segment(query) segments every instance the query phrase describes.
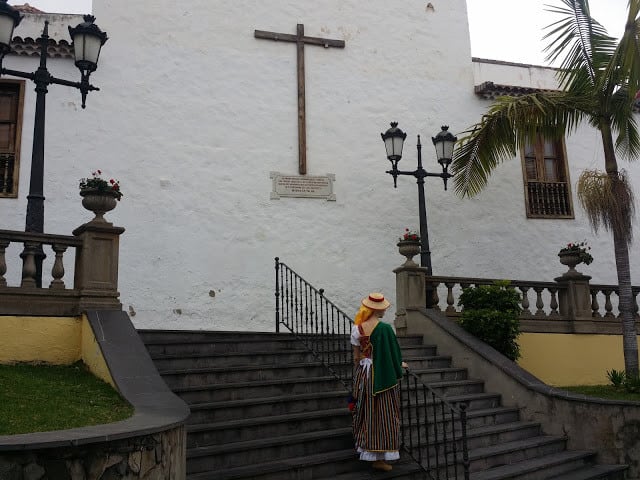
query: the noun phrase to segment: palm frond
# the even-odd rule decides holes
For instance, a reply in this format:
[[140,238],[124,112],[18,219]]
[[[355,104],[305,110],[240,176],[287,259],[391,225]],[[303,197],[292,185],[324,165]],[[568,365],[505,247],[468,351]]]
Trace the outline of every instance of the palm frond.
[[587,82],[594,86],[598,83],[598,76],[606,67],[617,46],[616,39],[608,35],[606,29],[591,16],[588,0],[561,0],[565,7],[547,5],[547,11],[558,15],[560,19],[546,27],[548,31],[543,38],[550,41],[544,51],[548,52],[546,60],[550,62],[562,59],[558,76],[561,85],[566,88],[576,81]]
[[609,86],[608,94],[613,95],[619,87],[627,87],[628,103],[632,102],[636,93],[640,90],[640,0],[629,0],[629,9],[624,32],[617,46],[615,53],[608,66],[605,72],[606,80]]
[[535,93],[518,97],[499,97],[480,121],[464,132],[458,143],[458,147],[455,152],[451,170],[454,175],[454,191],[461,196],[475,196],[484,188],[492,171],[501,163],[514,157],[519,147],[533,141],[540,135],[550,139],[558,139],[568,132],[574,131],[580,121],[591,114],[593,105],[589,97],[575,96],[570,92],[552,92]]
[[577,194],[579,201],[587,216],[592,229],[597,233],[600,227],[610,232],[617,232],[630,246],[632,239],[632,225],[635,212],[634,195],[627,177],[624,171],[611,174],[597,170],[584,170],[577,183]]
[[515,155],[516,149],[515,134],[506,118],[501,116],[491,116],[485,115],[481,122],[471,127],[459,141],[460,146],[455,153],[451,169],[454,176],[454,191],[461,196],[476,196],[486,184],[491,173],[502,161]]
[[640,154],[640,135],[638,131],[638,127],[629,97],[629,89],[625,87],[617,90],[611,97],[609,102],[611,114],[611,120],[612,130],[617,134],[615,143],[616,147],[616,153],[621,155],[622,158],[631,161],[636,159]]

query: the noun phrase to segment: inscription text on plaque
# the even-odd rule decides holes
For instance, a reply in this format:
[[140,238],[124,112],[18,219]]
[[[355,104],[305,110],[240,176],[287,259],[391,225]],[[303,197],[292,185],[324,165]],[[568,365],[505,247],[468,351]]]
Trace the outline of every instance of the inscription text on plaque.
[[335,201],[336,197],[333,191],[334,174],[328,174],[321,176],[312,176],[306,175],[302,176],[294,175],[285,175],[278,172],[270,172],[270,177],[272,180],[272,186],[271,199],[279,199],[283,197],[314,198],[326,199],[328,201]]

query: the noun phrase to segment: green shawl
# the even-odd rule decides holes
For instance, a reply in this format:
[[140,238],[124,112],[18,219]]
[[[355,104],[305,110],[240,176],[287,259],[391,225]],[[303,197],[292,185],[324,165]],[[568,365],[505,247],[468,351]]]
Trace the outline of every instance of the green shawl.
[[389,324],[380,321],[370,334],[370,339],[373,349],[373,395],[383,392],[397,385],[398,381],[403,375],[401,351],[394,332],[392,328]]

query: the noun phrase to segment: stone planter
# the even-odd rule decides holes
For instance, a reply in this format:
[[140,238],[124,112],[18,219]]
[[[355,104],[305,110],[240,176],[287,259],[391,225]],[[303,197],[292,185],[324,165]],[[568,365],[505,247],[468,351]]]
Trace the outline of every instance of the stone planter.
[[579,253],[569,252],[562,252],[558,254],[560,263],[569,267],[569,270],[562,275],[564,276],[581,276],[582,274],[575,270],[576,265],[582,263]]
[[117,204],[117,192],[103,191],[91,189],[80,190],[80,194],[82,197],[82,204],[85,209],[91,211],[96,215],[90,222],[109,223],[103,218],[105,213],[114,209]]
[[418,266],[413,260],[414,256],[420,253],[421,249],[421,242],[418,240],[405,240],[397,242],[397,245],[399,249],[399,253],[407,258],[403,266]]

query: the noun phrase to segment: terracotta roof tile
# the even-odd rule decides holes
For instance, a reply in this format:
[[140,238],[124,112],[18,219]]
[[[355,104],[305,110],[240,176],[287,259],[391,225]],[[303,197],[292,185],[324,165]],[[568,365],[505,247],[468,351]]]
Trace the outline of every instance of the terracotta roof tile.
[[496,84],[490,81],[488,81],[474,87],[475,93],[483,98],[492,100],[501,96],[518,96],[545,91],[551,91],[553,90],[517,86]]
[[36,8],[31,6],[27,3],[26,3],[22,5],[12,5],[15,9],[21,12],[26,13],[37,14],[46,13]]
[[[16,35],[12,40],[10,55],[13,54],[20,56],[28,56],[39,57],[40,53],[40,48],[36,38],[35,39],[28,37],[23,38]],[[47,51],[49,58],[68,58],[73,59],[74,55],[72,46],[70,42],[65,40],[56,41],[50,38],[48,45]]]

